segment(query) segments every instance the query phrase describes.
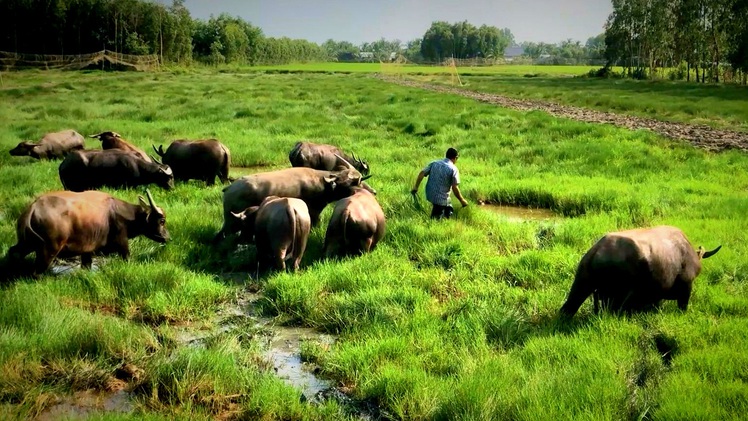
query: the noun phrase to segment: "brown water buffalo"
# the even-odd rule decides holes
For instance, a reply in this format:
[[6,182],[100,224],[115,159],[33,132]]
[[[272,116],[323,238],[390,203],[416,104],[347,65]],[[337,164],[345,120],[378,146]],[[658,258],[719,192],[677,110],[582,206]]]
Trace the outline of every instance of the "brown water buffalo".
[[652,228],[631,230],[609,233],[595,243],[580,261],[568,298],[560,310],[561,315],[573,316],[589,295],[594,294],[594,311],[599,312],[599,300],[606,307],[613,311],[636,311],[658,306],[662,300],[676,300],[680,309],[686,310],[691,294],[693,281],[701,272],[701,259],[710,257],[720,250],[720,246],[711,251],[705,251],[700,247],[696,252],[680,229],[669,226],[659,226]]
[[242,235],[254,234],[257,253],[258,269],[263,270],[272,266],[279,270],[286,270],[286,261],[291,260],[291,270],[296,271],[305,251],[311,227],[311,220],[307,205],[302,199],[270,196],[264,199],[260,205],[247,208],[242,212],[233,216],[243,222]]
[[107,131],[94,135],[90,135],[91,138],[97,138],[101,141],[103,150],[119,149],[120,150],[134,152],[144,160],[148,162],[152,162],[152,159],[145,152],[145,151],[130,143],[121,137],[121,135],[115,132]]
[[229,170],[231,161],[229,149],[216,139],[194,141],[182,140],[174,140],[164,152],[163,146],[153,147],[157,154],[161,157],[163,164],[168,165],[174,173],[175,179],[185,181],[192,179],[202,180],[208,185],[213,185],[217,175],[222,183],[227,183],[229,179]]
[[335,206],[327,228],[323,250],[327,257],[340,256],[359,255],[372,251],[385,234],[386,224],[384,213],[374,195],[364,189],[360,188],[354,194],[337,202]]
[[156,206],[150,192],[146,190],[148,199],[147,204],[141,195],[139,204],[131,204],[102,192],[88,191],[80,193],[65,191],[51,192],[38,197],[23,213],[17,221],[17,231],[18,243],[9,249],[8,256],[11,260],[19,261],[32,252],[36,253],[34,277],[48,270],[53,260],[57,257],[81,256],[81,263],[84,268],[91,268],[93,253],[111,254],[116,253],[126,260],[129,255],[129,239],[142,235],[162,244],[169,240],[169,234],[165,225],[165,215],[162,209]]
[[345,169],[350,164],[360,172],[364,176],[368,175],[370,171],[368,164],[354,155],[348,155],[335,146],[326,144],[318,144],[310,142],[297,142],[289,154],[289,161],[293,167],[307,167],[322,170],[333,171]]
[[63,158],[71,151],[84,149],[84,137],[73,130],[64,130],[45,134],[36,144],[29,141],[20,143],[8,153],[13,156],[30,156],[36,159],[59,159]]
[[213,241],[218,241],[240,230],[240,224],[234,214],[242,211],[249,207],[259,205],[267,197],[271,196],[299,198],[307,204],[313,226],[319,224],[319,217],[322,211],[327,204],[348,196],[354,193],[354,188],[361,185],[362,181],[372,176],[362,177],[360,173],[351,167],[341,171],[325,171],[302,167],[259,173],[241,177],[223,189],[224,224]]
[[88,150],[84,151],[75,151],[69,154],[61,163],[58,170],[61,182],[65,189],[79,192],[99,188],[105,186],[117,188],[151,184],[156,184],[165,189],[171,189],[174,185],[174,177],[171,169],[167,166],[152,162],[143,160],[137,155],[131,152],[119,150]]

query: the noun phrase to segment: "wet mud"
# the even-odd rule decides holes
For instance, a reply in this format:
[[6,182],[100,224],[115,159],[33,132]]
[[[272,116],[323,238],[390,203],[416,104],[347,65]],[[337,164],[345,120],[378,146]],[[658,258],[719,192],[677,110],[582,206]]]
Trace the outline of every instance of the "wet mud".
[[736,131],[717,129],[704,125],[696,125],[684,123],[662,121],[646,118],[559,104],[547,101],[512,98],[501,95],[477,92],[455,87],[427,83],[404,79],[376,75],[377,78],[396,84],[466,97],[479,101],[522,111],[533,111],[538,110],[546,112],[556,117],[562,117],[584,122],[609,124],[633,130],[644,129],[650,130],[672,139],[686,141],[697,147],[712,151],[720,151],[730,149],[748,151],[748,133]]
[[55,404],[51,406],[34,419],[40,421],[50,421],[64,419],[68,420],[85,419],[94,414],[103,413],[131,413],[134,409],[134,405],[130,398],[130,394],[123,389],[113,392],[101,392],[93,390],[79,391],[70,396],[61,399]]
[[479,202],[480,208],[505,216],[508,220],[513,222],[536,221],[549,221],[563,218],[549,209],[539,208],[532,208],[508,205],[494,204],[483,202]]

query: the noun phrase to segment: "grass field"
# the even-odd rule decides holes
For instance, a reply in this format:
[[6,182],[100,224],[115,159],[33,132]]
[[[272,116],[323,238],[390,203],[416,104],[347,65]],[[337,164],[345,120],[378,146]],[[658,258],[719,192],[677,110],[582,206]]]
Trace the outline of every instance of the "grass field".
[[[748,131],[748,87],[735,84],[704,84],[691,82],[655,80],[612,79],[578,78],[600,66],[501,65],[495,66],[461,67],[457,69],[466,89],[521,98],[552,101],[557,103],[661,120],[705,125],[725,129]],[[457,84],[457,79],[452,76],[450,68],[446,66],[392,65],[382,65],[378,63],[310,63],[278,66],[260,66],[245,68],[241,71],[336,73],[378,73],[446,84]],[[622,68],[613,68],[617,72],[623,72]]]
[[[331,347],[305,346],[305,359],[321,366],[320,373],[354,398],[379,408],[386,419],[665,419],[742,419],[748,408],[746,337],[748,314],[746,259],[748,157],[740,152],[709,153],[650,134],[553,118],[541,112],[521,113],[456,97],[395,86],[361,75],[229,73],[120,73],[24,72],[5,75],[0,101],[0,255],[15,243],[15,220],[36,195],[61,188],[55,162],[39,162],[6,154],[18,141],[70,126],[85,135],[112,129],[145,149],[174,139],[216,137],[230,147],[236,175],[287,165],[287,152],[299,138],[337,144],[368,160],[375,176],[370,180],[388,219],[387,235],[376,252],[356,259],[325,261],[320,256],[330,206],[314,230],[299,274],[277,274],[239,286],[226,273],[253,270],[253,249],[239,251],[207,244],[221,225],[221,187],[189,182],[167,191],[151,187],[156,202],[164,209],[172,241],[163,247],[141,237],[131,241],[132,260],[105,259],[98,270],[9,282],[0,292],[0,418],[33,417],[57,397],[88,389],[111,390],[119,381],[129,383],[139,412],[121,415],[102,415],[102,419],[347,419],[346,408],[333,400],[317,406],[300,400],[299,392],[283,384],[260,360],[255,332],[239,329],[219,335],[201,347],[188,347],[176,340],[175,327],[209,328],[215,313],[248,287],[260,287],[266,298],[264,313],[286,323],[312,327],[339,336]],[[571,323],[560,322],[555,317],[568,292],[579,258],[606,231],[668,223],[682,228],[695,246],[724,248],[705,262],[686,313],[667,301],[659,311],[631,316],[594,315],[588,301]],[[420,168],[451,146],[459,148],[463,193],[470,202],[452,221],[434,222],[414,207],[408,193]],[[565,218],[542,222],[518,222],[476,206],[479,201],[549,208]],[[133,203],[142,190],[106,190]],[[143,370],[123,379],[122,364]]]

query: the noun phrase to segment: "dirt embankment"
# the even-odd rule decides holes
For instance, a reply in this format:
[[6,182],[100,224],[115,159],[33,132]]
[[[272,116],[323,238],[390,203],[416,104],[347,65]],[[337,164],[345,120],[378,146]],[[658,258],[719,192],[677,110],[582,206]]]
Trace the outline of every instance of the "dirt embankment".
[[557,117],[563,117],[585,122],[598,123],[606,123],[630,129],[648,129],[674,139],[687,141],[698,147],[711,151],[721,151],[727,149],[737,149],[748,151],[748,133],[717,129],[702,125],[694,125],[683,123],[661,121],[652,119],[600,111],[544,101],[512,98],[500,95],[476,92],[465,89],[377,75],[381,79],[392,83],[439,92],[459,95],[495,105],[524,111],[541,110]]

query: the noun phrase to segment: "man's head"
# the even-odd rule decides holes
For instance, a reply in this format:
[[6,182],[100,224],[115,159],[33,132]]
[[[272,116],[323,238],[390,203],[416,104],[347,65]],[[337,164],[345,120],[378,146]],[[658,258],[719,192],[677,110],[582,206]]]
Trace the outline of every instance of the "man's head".
[[451,148],[451,147],[447,150],[446,154],[446,158],[451,160],[454,161],[459,157],[458,152],[455,148]]

